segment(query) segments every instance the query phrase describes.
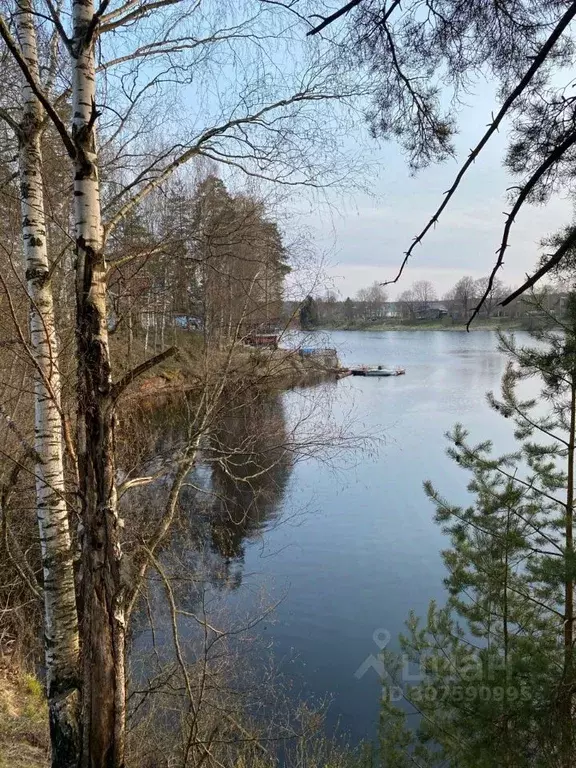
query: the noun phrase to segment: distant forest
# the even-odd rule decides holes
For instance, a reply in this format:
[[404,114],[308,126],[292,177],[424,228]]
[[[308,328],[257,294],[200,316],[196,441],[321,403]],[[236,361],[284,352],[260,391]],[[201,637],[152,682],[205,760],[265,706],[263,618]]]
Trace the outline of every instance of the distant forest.
[[467,324],[478,306],[478,321],[489,320],[518,321],[529,325],[536,320],[545,322],[547,318],[551,321],[565,314],[568,294],[560,285],[546,286],[536,294],[523,295],[503,307],[500,302],[513,290],[496,279],[487,298],[482,302],[488,283],[488,278],[475,279],[465,275],[440,299],[432,282],[423,280],[414,282],[411,287],[400,293],[397,299],[391,301],[386,290],[377,280],[367,288],[360,289],[354,297],[339,298],[333,291],[328,291],[322,296],[307,296],[303,302],[285,302],[284,310],[287,317],[298,317],[302,329],[325,328],[343,328],[424,324],[434,321],[443,321],[447,324]]

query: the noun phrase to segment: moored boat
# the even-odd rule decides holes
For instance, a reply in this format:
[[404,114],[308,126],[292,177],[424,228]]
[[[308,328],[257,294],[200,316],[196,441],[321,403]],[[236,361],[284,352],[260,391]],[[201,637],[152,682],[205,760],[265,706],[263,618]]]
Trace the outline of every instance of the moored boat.
[[392,369],[381,366],[374,367],[365,366],[357,368],[352,368],[351,371],[352,375],[357,376],[365,376],[384,377],[397,376],[405,374],[405,369],[399,368]]

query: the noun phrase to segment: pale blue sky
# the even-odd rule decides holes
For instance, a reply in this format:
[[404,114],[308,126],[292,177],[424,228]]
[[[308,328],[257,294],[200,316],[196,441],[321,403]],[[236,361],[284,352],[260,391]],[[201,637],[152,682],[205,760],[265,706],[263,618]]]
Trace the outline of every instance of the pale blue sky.
[[[394,276],[403,254],[414,236],[425,224],[441,200],[443,191],[449,187],[462,159],[481,136],[492,112],[497,108],[493,90],[483,83],[461,113],[460,133],[456,141],[459,159],[421,171],[416,177],[411,177],[398,147],[391,143],[366,145],[380,170],[373,180],[374,197],[362,194],[338,197],[335,201],[336,210],[317,212],[307,217],[309,225],[314,232],[316,245],[326,253],[327,271],[335,289],[344,297],[375,280],[383,281]],[[413,280],[431,279],[441,296],[465,273],[479,278],[490,271],[501,236],[505,212],[510,207],[506,200],[506,190],[513,182],[502,166],[506,143],[505,132],[494,137],[465,179],[460,189],[437,226],[416,250],[401,282],[389,290],[392,296],[408,287]],[[568,200],[556,197],[546,206],[528,206],[517,219],[500,277],[507,285],[518,285],[533,267],[538,257],[540,240],[568,222],[571,218],[572,206]]]
[[[260,164],[251,157],[264,157],[268,172],[285,180],[308,178],[307,167],[315,167],[314,181],[329,183],[356,164],[347,162],[347,154],[358,156],[371,166],[361,180],[373,195],[345,189],[327,191],[323,207],[297,187],[272,188],[221,164],[221,173],[235,188],[255,190],[272,198],[298,190],[276,208],[288,237],[307,229],[317,255],[322,254],[328,279],[344,298],[376,280],[384,281],[394,276],[407,247],[436,209],[462,161],[478,141],[497,106],[493,85],[482,82],[467,97],[468,107],[461,109],[457,146],[458,158],[411,177],[398,147],[392,143],[377,144],[354,122],[366,104],[358,94],[370,92],[372,81],[365,73],[332,66],[333,47],[304,36],[304,29],[289,15],[286,20],[275,7],[249,2],[227,6],[226,19],[220,16],[220,5],[208,6],[207,15],[198,18],[202,34],[185,15],[178,24],[179,34],[193,34],[211,41],[213,29],[239,27],[239,38],[183,56],[194,76],[180,75],[176,85],[168,78],[159,95],[151,88],[134,118],[133,135],[139,147],[160,137],[167,146],[191,142],[205,130],[308,89],[318,93],[349,94],[350,110],[334,101],[303,103],[286,113],[295,114],[283,131],[282,112],[270,116],[269,126],[251,124],[249,142],[244,144],[242,132],[212,140],[210,150],[220,158],[244,159],[246,165],[260,172]],[[441,296],[463,275],[484,276],[490,271],[500,239],[507,203],[506,190],[513,182],[501,167],[507,140],[504,132],[494,137],[466,178],[436,228],[418,248],[395,294],[417,279],[430,279]],[[500,278],[509,285],[518,285],[535,265],[540,240],[570,221],[572,208],[569,200],[555,199],[545,207],[527,207],[516,222]],[[106,89],[122,103],[126,78],[142,85],[167,65],[161,57],[132,72],[132,64],[121,65],[107,76]],[[322,292],[314,276],[315,257],[304,248],[299,252],[303,272],[293,278],[299,284],[295,293]],[[110,55],[116,55],[135,45],[131,27],[109,39]],[[180,12],[177,7],[153,18],[160,30],[149,29],[150,37],[160,39],[164,24]],[[116,112],[109,112],[106,117],[115,128]],[[244,34],[251,29],[256,37]]]

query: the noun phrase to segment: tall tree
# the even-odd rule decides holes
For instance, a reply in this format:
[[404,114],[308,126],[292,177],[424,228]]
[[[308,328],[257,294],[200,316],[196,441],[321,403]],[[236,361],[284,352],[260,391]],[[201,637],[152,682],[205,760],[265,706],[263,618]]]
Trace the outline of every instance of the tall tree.
[[476,291],[476,284],[473,278],[469,276],[466,276],[461,278],[447,294],[446,299],[450,301],[452,306],[452,313],[460,319],[467,320],[473,307]]
[[407,289],[398,294],[398,302],[401,308],[402,317],[410,319],[414,319],[417,307],[417,301],[413,289]]
[[303,302],[301,306],[299,315],[300,319],[300,327],[304,330],[312,330],[318,327],[319,319],[317,305],[315,299],[309,295]]
[[382,313],[387,297],[385,290],[378,281],[375,281],[367,288],[360,289],[357,294],[357,298],[358,302],[364,305],[364,308],[368,316],[378,316]]
[[[47,226],[44,203],[42,143],[46,127],[46,115],[41,102],[30,82],[24,79],[19,114],[15,119],[3,106],[0,115],[14,132],[18,141],[18,171],[20,186],[24,269],[29,303],[29,344],[26,348],[33,364],[35,423],[34,449],[36,488],[36,507],[43,566],[44,627],[47,686],[54,765],[77,766],[80,740],[79,723],[79,641],[74,570],[64,469],[63,415],[61,397],[60,362],[52,282],[53,268],[48,259]],[[30,0],[19,0],[15,7],[15,26],[20,55],[34,83],[41,83],[40,65],[34,8]],[[57,64],[54,48],[48,60],[46,88],[50,89],[50,78]]]
[[480,311],[485,317],[490,317],[505,297],[511,293],[511,289],[507,288],[500,279],[495,278],[491,281],[489,276],[476,279],[474,283],[474,298],[479,299],[483,297],[482,307]]
[[346,322],[349,323],[353,322],[355,318],[356,310],[354,303],[349,296],[344,302],[343,310]]
[[[0,17],[0,35],[13,62],[45,111],[72,164],[70,198],[74,224],[77,363],[77,446],[81,531],[82,764],[88,766],[120,766],[124,763],[125,707],[126,560],[123,555],[116,485],[115,414],[119,394],[138,376],[175,351],[165,350],[120,376],[113,376],[110,350],[108,281],[112,273],[107,257],[113,231],[184,164],[203,156],[265,181],[317,186],[321,178],[328,183],[341,177],[341,144],[330,134],[338,121],[322,119],[341,96],[353,97],[359,91],[346,70],[336,65],[334,53],[321,45],[309,47],[306,55],[293,58],[292,23],[302,24],[289,10],[255,1],[241,7],[190,4],[183,0],[139,4],[73,1],[68,9],[48,2],[47,14],[33,16],[33,25],[47,24],[58,64],[52,76],[60,92],[45,88],[13,33],[16,3],[9,3]],[[203,106],[186,127],[173,110],[175,92],[180,97]],[[233,80],[218,77],[230,61],[230,46],[234,48]],[[288,72],[276,64],[288,50],[295,65]],[[150,152],[149,131],[157,129],[158,149]],[[218,323],[229,324],[230,316],[222,306]],[[213,83],[213,98],[205,99],[207,79]]]
[[422,311],[428,310],[431,303],[437,299],[436,292],[431,282],[426,280],[421,280],[413,283],[411,290],[418,309]]
[[[389,747],[395,761],[383,765],[406,766],[421,758],[424,765],[442,765],[446,760],[457,766],[499,765],[514,766],[571,766],[574,753],[573,715],[576,677],[574,662],[574,585],[576,578],[573,531],[576,418],[576,297],[572,294],[566,319],[555,328],[533,332],[536,344],[520,346],[513,337],[501,337],[502,348],[510,358],[499,398],[489,394],[490,405],[504,417],[513,421],[519,449],[511,454],[495,456],[490,442],[473,444],[460,424],[449,434],[449,455],[470,474],[471,504],[465,508],[451,504],[428,482],[425,487],[436,508],[436,519],[450,537],[450,548],[444,553],[450,597],[444,609],[432,604],[424,626],[412,615],[402,645],[411,660],[420,664],[421,683],[405,689],[406,698],[424,714],[419,733],[411,735],[402,724],[402,716],[388,700],[384,707],[382,726],[383,751]],[[524,399],[518,386],[527,379],[539,380],[543,396]],[[401,669],[391,656],[391,672],[401,682]]]

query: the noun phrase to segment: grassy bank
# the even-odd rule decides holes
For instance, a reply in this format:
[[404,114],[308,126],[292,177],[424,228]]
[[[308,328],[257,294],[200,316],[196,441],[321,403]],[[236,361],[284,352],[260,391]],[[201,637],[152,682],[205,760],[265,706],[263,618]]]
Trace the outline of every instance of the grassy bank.
[[33,676],[23,673],[11,665],[0,665],[0,768],[44,768],[49,765],[50,759],[47,708],[42,684]]
[[153,369],[149,375],[136,382],[128,396],[138,397],[179,392],[192,392],[205,386],[207,382],[215,382],[221,374],[226,378],[233,390],[254,388],[262,392],[272,392],[313,385],[338,377],[338,363],[328,365],[315,358],[302,358],[296,350],[283,350],[253,349],[239,345],[230,358],[228,350],[213,350],[208,357],[184,344],[179,347],[179,353]]

